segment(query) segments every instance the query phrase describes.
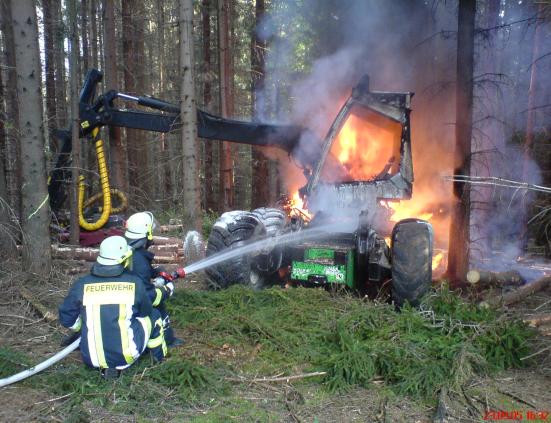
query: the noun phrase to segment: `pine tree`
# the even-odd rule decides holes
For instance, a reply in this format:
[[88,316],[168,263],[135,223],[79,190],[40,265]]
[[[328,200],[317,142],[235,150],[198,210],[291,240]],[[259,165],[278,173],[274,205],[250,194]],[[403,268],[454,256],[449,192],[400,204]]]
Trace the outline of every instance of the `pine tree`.
[[14,37],[17,79],[17,92],[19,104],[19,128],[21,136],[21,154],[25,159],[25,166],[21,167],[22,183],[21,189],[22,201],[22,215],[21,220],[23,232],[23,256],[22,264],[24,270],[44,276],[48,276],[51,268],[51,257],[49,233],[50,216],[46,180],[46,163],[44,151],[45,142],[44,137],[41,92],[41,73],[37,18],[34,2],[24,2],[17,0],[11,0],[11,12]]

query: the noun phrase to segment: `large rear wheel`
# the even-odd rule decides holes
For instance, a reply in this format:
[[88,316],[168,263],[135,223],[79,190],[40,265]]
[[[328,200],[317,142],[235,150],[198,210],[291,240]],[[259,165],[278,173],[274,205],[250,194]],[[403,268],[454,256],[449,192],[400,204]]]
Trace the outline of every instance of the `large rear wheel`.
[[429,222],[417,219],[405,219],[396,224],[392,233],[392,298],[396,306],[401,307],[406,301],[416,307],[420,300],[431,287],[432,275],[433,230]]
[[[262,222],[252,213],[244,211],[231,211],[223,214],[214,224],[208,239],[206,256],[210,256],[227,249],[242,246],[266,235],[266,230]],[[244,284],[256,289],[261,288],[263,284],[262,277],[252,264],[252,259],[250,255],[242,255],[214,265],[205,270],[210,288],[215,289],[223,289],[235,284]]]
[[[283,258],[283,247],[275,245],[272,249],[265,251],[257,256],[255,260],[256,267],[263,276],[265,281],[277,282],[276,273],[282,264]],[[267,237],[268,236],[274,237],[281,234],[283,231],[287,221],[287,216],[282,210],[275,208],[262,207],[254,210],[251,212],[265,225]]]

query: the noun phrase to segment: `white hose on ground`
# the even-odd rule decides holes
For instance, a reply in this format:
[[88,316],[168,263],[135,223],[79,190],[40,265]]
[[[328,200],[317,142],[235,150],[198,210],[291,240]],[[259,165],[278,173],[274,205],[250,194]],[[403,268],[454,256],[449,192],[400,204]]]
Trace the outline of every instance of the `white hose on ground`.
[[52,365],[61,360],[73,351],[77,349],[80,343],[80,337],[71,344],[48,359],[37,365],[21,372],[6,378],[0,380],[0,388],[6,386],[24,379],[29,377],[47,368]]

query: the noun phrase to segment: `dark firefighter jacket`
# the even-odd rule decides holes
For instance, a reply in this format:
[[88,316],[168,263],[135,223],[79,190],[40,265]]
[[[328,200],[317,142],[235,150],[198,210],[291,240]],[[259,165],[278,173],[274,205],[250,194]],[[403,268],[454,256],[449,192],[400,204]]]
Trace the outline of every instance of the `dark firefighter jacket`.
[[136,274],[142,281],[146,291],[154,307],[158,306],[167,299],[170,295],[169,289],[165,287],[157,288],[154,285],[151,281],[151,279],[157,277],[159,273],[157,269],[152,266],[151,263],[155,255],[142,247],[133,250],[132,261],[132,272]]
[[97,368],[125,368],[134,362],[144,350],[151,331],[151,323],[152,305],[141,281],[137,276],[124,269],[122,265],[112,266],[103,266],[95,263],[90,274],[75,281],[59,309],[60,324],[75,331],[81,329],[81,339],[80,348],[83,360],[87,365]]

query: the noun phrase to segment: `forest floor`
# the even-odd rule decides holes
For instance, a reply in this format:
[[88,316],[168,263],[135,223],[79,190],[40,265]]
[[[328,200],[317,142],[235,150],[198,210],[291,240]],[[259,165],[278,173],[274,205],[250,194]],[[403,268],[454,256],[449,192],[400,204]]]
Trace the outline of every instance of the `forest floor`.
[[[0,421],[12,422],[49,421],[94,422],[105,421],[138,422],[149,421],[242,422],[432,422],[438,406],[445,409],[447,422],[505,421],[551,421],[551,376],[551,338],[536,334],[530,341],[530,359],[524,361],[528,367],[476,374],[438,395],[410,395],[400,392],[395,381],[376,376],[366,383],[353,384],[346,389],[329,390],[322,376],[301,377],[316,370],[286,351],[277,351],[277,329],[264,322],[247,323],[247,339],[260,339],[250,343],[242,342],[243,322],[231,322],[223,322],[223,303],[217,303],[202,294],[206,285],[200,276],[187,279],[177,287],[175,298],[180,298],[172,308],[174,326],[178,335],[186,341],[184,346],[171,350],[171,357],[164,363],[152,365],[146,356],[114,382],[100,380],[97,372],[87,369],[82,365],[78,351],[72,353],[60,363],[38,375],[0,390]],[[4,263],[0,276],[0,288],[3,294],[0,304],[0,378],[42,361],[61,349],[60,341],[67,332],[35,307],[39,303],[55,313],[73,279],[90,266],[81,262],[57,262],[49,281],[33,280],[16,270],[16,263]],[[508,318],[531,316],[551,312],[551,287],[508,310]],[[236,304],[244,310],[256,301],[279,297],[284,301],[292,301],[276,292],[265,296],[235,290],[227,302],[240,296]],[[336,300],[335,310],[354,308],[356,300]],[[301,376],[294,380],[262,381],[264,377],[294,376]],[[326,293],[317,293],[322,308],[334,300],[326,297]],[[373,308],[387,317],[392,311],[377,306]],[[278,321],[277,309],[266,318]],[[192,321],[193,314],[202,315],[201,319]],[[22,285],[29,291],[21,296]],[[296,322],[307,330],[308,324]],[[180,314],[184,303],[188,309]]]

